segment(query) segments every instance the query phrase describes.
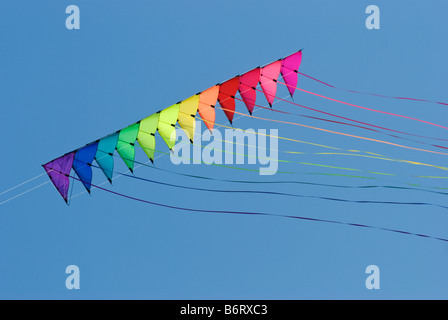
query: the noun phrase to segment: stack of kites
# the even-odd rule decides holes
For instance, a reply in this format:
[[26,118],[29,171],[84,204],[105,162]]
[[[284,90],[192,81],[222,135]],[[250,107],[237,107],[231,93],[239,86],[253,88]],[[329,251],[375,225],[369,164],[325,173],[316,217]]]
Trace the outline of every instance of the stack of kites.
[[111,183],[114,169],[114,154],[116,150],[132,173],[134,167],[135,149],[136,142],[141,147],[153,163],[157,133],[162,137],[169,149],[173,149],[175,142],[172,138],[177,122],[193,144],[196,114],[198,113],[208,129],[212,132],[215,121],[215,106],[218,101],[228,120],[232,123],[235,111],[235,95],[239,92],[249,113],[252,114],[256,101],[256,88],[259,83],[268,103],[271,107],[277,90],[277,80],[281,74],[292,98],[298,79],[298,72],[302,58],[302,52],[299,51],[262,67],[258,67],[205,90],[199,93],[151,115],[121,130],[90,143],[83,147],[70,152],[43,165],[52,182],[67,204],[70,184],[70,173],[72,168],[90,194],[92,179],[92,164],[95,160],[110,183]]

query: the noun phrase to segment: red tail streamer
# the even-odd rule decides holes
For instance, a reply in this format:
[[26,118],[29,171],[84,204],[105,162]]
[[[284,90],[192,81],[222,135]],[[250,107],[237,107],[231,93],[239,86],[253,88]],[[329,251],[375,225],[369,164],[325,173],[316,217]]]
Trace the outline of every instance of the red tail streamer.
[[[299,107],[300,107],[317,112],[335,117],[362,124],[381,129],[398,133],[417,137],[442,141],[448,141],[448,139],[439,138],[426,136],[418,135],[400,131],[380,126],[375,125],[360,121],[345,117],[330,113],[320,110],[305,106],[276,96],[275,98],[281,101],[283,101]],[[258,88],[257,91],[261,91]]]
[[[448,129],[448,127],[447,127],[433,123],[428,121],[398,114],[388,112],[370,108],[365,107],[353,104],[335,99],[322,95],[306,90],[301,88],[295,87],[295,89],[323,98],[329,100],[343,104],[362,109],[371,111],[390,115],[404,118],[412,120],[417,121],[431,125],[446,129]],[[290,85],[287,84],[279,81],[277,82],[285,85],[289,87]]]
[[341,88],[335,86],[315,78],[301,72],[297,72],[297,73],[302,75],[315,81],[332,88],[348,92],[360,94],[368,95],[386,98],[394,99],[409,100],[421,102],[435,103],[443,105],[448,106],[448,103],[441,102],[437,101],[423,99],[419,99],[406,97],[400,97],[390,96],[372,93],[363,92]]

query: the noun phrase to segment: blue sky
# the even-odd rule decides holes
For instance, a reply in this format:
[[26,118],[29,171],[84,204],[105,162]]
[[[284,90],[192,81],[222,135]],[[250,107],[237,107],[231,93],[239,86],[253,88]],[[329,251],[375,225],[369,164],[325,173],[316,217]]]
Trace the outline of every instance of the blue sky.
[[[41,164],[117,130],[233,76],[303,48],[302,72],[344,88],[398,96],[448,101],[445,29],[447,4],[441,1],[374,1],[97,1],[5,1],[0,12],[1,45],[0,52],[1,120],[0,132],[4,140],[0,192],[42,173]],[[97,190],[87,196],[80,183],[74,183],[72,204],[67,207],[50,183],[0,206],[0,298],[115,299],[384,299],[447,298],[448,247],[447,243],[377,230],[272,217],[187,213],[131,201]],[[152,201],[199,209],[255,211],[296,215],[373,225],[447,238],[448,211],[440,207],[343,203],[307,198],[234,194],[216,194],[175,189],[121,177],[107,188]],[[416,175],[445,176],[444,171],[435,168],[367,158],[321,155],[281,155],[281,159],[309,162],[397,174],[368,180],[310,174],[343,172],[296,164],[280,164],[279,170],[298,172],[302,174],[261,177],[256,173],[200,165],[174,166],[166,155],[156,160],[157,167],[179,172],[199,174],[220,179],[263,180],[294,180],[341,185],[401,185],[411,183],[432,187],[446,187],[444,180],[411,177]],[[135,175],[160,181],[206,188],[241,190],[263,190],[358,200],[446,203],[446,195],[408,190],[374,189],[343,189],[289,184],[245,186],[191,179],[148,168],[137,168]],[[348,149],[369,151],[393,157],[444,166],[443,155],[427,153],[291,126],[242,117],[233,123],[238,128],[278,129],[281,136]],[[299,87],[351,103],[444,124],[446,106],[380,98],[337,91],[300,76]],[[444,129],[346,106],[297,92],[295,102],[347,117],[416,134],[445,138]],[[359,129],[297,117],[287,117],[260,110],[258,115],[434,150],[440,149]],[[72,3],[80,7],[81,27],[78,31],[65,29],[65,8]],[[381,290],[365,289],[365,267],[376,264],[381,270]],[[81,290],[65,289],[66,266],[75,264],[81,270]],[[365,8],[374,3],[381,9],[381,30],[367,30]],[[313,153],[326,151],[316,147],[280,140],[279,150]],[[1,197],[0,202],[48,180],[43,176]],[[277,102],[275,109],[315,116],[319,115],[284,102]],[[94,170],[94,183],[102,183],[105,176]],[[224,113],[217,109],[217,123],[226,124]],[[287,96],[286,89],[279,87],[279,97]],[[140,149],[136,160],[147,161]],[[126,167],[116,159],[118,173]],[[259,93],[258,104],[267,104]],[[168,150],[159,140],[160,151]],[[238,112],[246,109],[239,103]]]

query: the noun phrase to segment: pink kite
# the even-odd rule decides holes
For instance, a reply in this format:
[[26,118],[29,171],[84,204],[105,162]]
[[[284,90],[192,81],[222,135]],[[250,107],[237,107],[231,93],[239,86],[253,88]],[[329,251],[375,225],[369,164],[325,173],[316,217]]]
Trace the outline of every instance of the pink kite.
[[262,68],[260,74],[260,83],[263,91],[270,106],[272,107],[277,88],[277,80],[279,76],[282,63],[281,61],[276,61]]
[[296,85],[297,87],[298,78],[297,74],[301,63],[302,57],[302,53],[303,52],[299,51],[283,59],[282,60],[281,74],[286,84],[291,97],[293,96]]

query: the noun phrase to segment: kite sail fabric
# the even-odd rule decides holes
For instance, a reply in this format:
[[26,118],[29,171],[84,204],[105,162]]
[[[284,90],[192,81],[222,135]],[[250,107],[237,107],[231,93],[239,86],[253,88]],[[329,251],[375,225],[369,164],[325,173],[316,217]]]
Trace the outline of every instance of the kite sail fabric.
[[[158,125],[157,129],[163,139],[169,148],[172,150],[175,144],[175,136],[172,135],[175,131],[175,125],[177,121],[179,114],[179,104],[175,104],[161,111],[160,112]],[[173,140],[170,138],[174,138]]]
[[50,179],[54,185],[67,204],[68,198],[68,192],[70,180],[69,181],[69,176],[72,166],[74,158],[76,152],[72,152],[67,154],[49,162],[43,166],[48,175],[49,175]]
[[256,68],[240,76],[239,90],[241,96],[250,114],[252,114],[255,105],[256,99],[256,87],[258,84],[260,77],[260,68]]
[[101,139],[98,144],[97,152],[95,156],[95,160],[102,170],[107,179],[112,183],[112,178],[113,174],[114,166],[113,154],[116,148],[119,134],[115,133]]
[[281,61],[276,61],[262,68],[260,72],[260,84],[263,91],[270,106],[272,106],[277,89],[277,80],[280,74],[281,65]]
[[302,53],[303,52],[299,51],[287,57],[282,60],[281,71],[282,76],[284,81],[287,85],[288,90],[292,98],[294,93],[298,80],[297,74],[301,63],[302,57]]
[[198,111],[205,124],[210,131],[212,131],[214,126],[215,118],[215,106],[218,98],[219,90],[219,84],[204,91],[199,94],[199,102]]
[[119,154],[131,172],[133,171],[134,162],[135,154],[135,148],[134,144],[137,138],[140,123],[136,123],[120,131],[119,135],[116,149]]
[[238,90],[239,84],[239,77],[237,76],[221,84],[218,97],[218,100],[228,119],[230,123],[232,123],[235,109],[235,96]]
[[142,120],[141,120],[137,137],[138,144],[143,148],[143,150],[151,161],[154,162],[155,144],[156,142],[155,138],[155,134],[157,130],[157,126],[159,121],[159,113],[156,113]]
[[177,121],[181,127],[185,132],[192,143],[193,143],[193,139],[195,131],[195,117],[198,109],[199,103],[199,95],[195,95],[179,103],[179,113]]
[[298,71],[302,57],[301,50],[287,57],[261,67],[254,68],[240,76],[236,76],[220,84],[211,87],[199,93],[147,117],[142,120],[112,134],[106,136],[81,148],[75,150],[49,162],[43,166],[54,185],[65,201],[68,203],[69,177],[72,168],[89,193],[92,186],[92,162],[95,160],[107,179],[112,183],[114,167],[114,152],[117,151],[129,170],[133,172],[135,156],[135,143],[137,142],[151,161],[154,162],[156,139],[156,132],[158,132],[170,150],[174,148],[176,141],[175,131],[177,122],[193,144],[196,124],[196,114],[198,113],[208,129],[212,131],[215,124],[215,106],[218,101],[228,120],[232,123],[235,112],[235,97],[238,91],[249,113],[252,114],[256,105],[256,88],[259,83],[268,102],[271,107],[277,90],[277,79],[281,73],[291,95],[297,83]]
[[76,173],[89,193],[90,193],[92,177],[92,170],[91,166],[97,152],[98,142],[94,143],[86,146],[78,150],[75,155],[73,163],[73,168]]

